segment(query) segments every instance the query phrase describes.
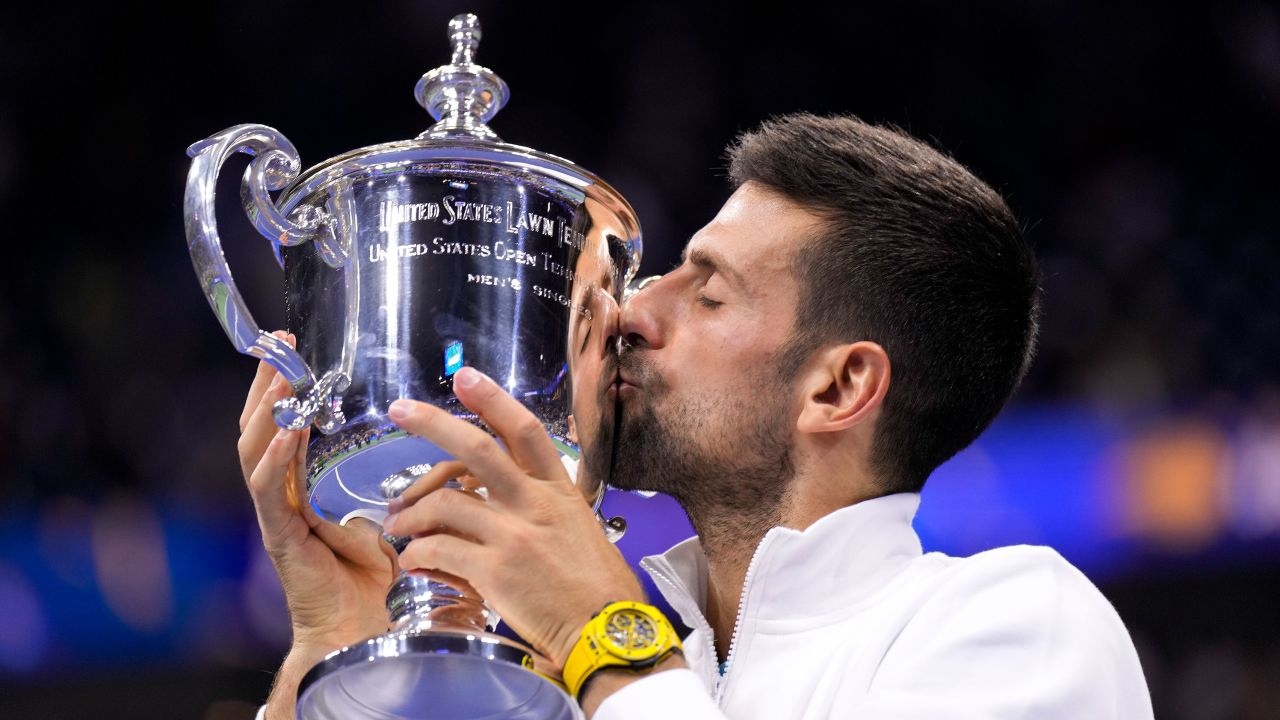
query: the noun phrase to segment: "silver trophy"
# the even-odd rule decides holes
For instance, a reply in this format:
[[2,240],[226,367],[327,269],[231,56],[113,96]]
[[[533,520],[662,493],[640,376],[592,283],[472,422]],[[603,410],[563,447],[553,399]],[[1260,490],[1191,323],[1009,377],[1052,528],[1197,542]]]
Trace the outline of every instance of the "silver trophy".
[[[612,451],[613,410],[606,392],[616,373],[615,342],[619,301],[640,263],[640,228],[631,206],[608,184],[565,159],[502,142],[487,125],[508,99],[508,86],[490,70],[473,63],[482,32],[474,15],[461,15],[449,22],[453,61],[424,75],[415,88],[416,99],[438,122],[414,139],[353,150],[302,172],[294,146],[274,129],[260,125],[237,125],[193,145],[184,205],[186,233],[194,267],[211,305],[236,350],[272,364],[292,386],[293,396],[274,407],[275,422],[293,430],[315,425],[307,456],[309,501],[323,517],[340,523],[358,515],[380,521],[388,502],[448,454],[426,440],[405,434],[386,417],[390,402],[403,397],[429,402],[474,421],[451,393],[451,375],[465,363],[487,373],[542,420],[587,502],[599,511]],[[464,581],[401,573],[388,595],[391,632],[333,652],[305,676],[298,693],[299,718],[572,718],[578,710],[563,688],[532,671],[534,651],[492,632],[496,616]],[[254,156],[243,176],[241,197],[251,223],[269,240],[284,271],[287,326],[297,336],[297,350],[258,327],[241,298],[224,257],[213,215],[218,169],[237,151]],[[600,518],[608,534],[621,535],[622,522]]]

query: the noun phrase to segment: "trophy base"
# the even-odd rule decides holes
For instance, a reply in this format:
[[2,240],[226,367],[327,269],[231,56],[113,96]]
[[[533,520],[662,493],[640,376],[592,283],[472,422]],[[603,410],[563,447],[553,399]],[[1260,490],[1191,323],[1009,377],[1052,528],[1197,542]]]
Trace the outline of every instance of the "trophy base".
[[576,703],[563,689],[525,667],[531,652],[512,640],[486,632],[465,633],[449,631],[421,630],[389,633],[332,653],[306,674],[299,685],[297,716],[300,720],[317,720],[365,718],[383,720],[473,720],[507,718],[519,720],[571,720],[582,717]]

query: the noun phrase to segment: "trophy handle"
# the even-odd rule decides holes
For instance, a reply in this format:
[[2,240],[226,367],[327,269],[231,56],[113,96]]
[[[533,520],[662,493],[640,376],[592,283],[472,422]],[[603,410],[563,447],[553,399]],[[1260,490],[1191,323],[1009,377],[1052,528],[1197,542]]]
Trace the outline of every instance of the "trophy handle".
[[335,213],[305,205],[292,221],[279,212],[268,191],[281,189],[298,176],[301,162],[292,144],[276,130],[263,125],[239,124],[194,144],[187,151],[192,160],[184,197],[185,229],[193,265],[209,303],[235,349],[270,364],[290,383],[295,396],[278,402],[272,412],[278,426],[298,431],[314,421],[323,433],[335,432],[344,422],[334,396],[351,384],[348,375],[339,371],[328,372],[319,380],[301,356],[285,342],[258,327],[236,286],[222,250],[215,217],[215,194],[218,174],[225,161],[239,151],[254,157],[244,174],[241,197],[253,226],[276,245],[277,258],[281,247],[316,240],[321,256],[334,268],[346,263],[350,204],[340,201]]

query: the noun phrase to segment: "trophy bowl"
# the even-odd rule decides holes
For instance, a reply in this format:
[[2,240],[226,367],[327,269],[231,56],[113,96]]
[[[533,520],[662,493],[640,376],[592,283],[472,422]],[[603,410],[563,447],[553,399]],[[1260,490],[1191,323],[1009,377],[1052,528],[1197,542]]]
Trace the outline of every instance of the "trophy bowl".
[[[479,423],[452,395],[452,374],[466,364],[486,373],[540,418],[586,501],[599,511],[612,453],[613,411],[606,392],[615,372],[618,305],[640,262],[641,236],[635,213],[625,199],[598,177],[562,158],[501,141],[487,125],[509,97],[506,83],[473,60],[482,33],[475,15],[461,15],[449,22],[453,61],[422,76],[414,95],[438,122],[415,139],[360,148],[302,171],[297,151],[277,130],[261,125],[237,125],[193,145],[183,212],[192,262],[211,306],[236,349],[275,366],[294,391],[272,413],[281,428],[314,427],[306,456],[308,500],[323,518],[341,523],[360,516],[380,523],[388,502],[449,454],[422,438],[408,435],[387,418],[388,405],[398,398],[420,399]],[[532,671],[532,650],[490,631],[497,618],[466,584],[402,573],[388,595],[391,633],[332,653],[305,677],[299,692],[298,717],[443,718],[569,718],[578,713],[575,703],[553,682]],[[270,241],[284,273],[287,328],[297,336],[297,349],[259,328],[239,294],[221,249],[214,214],[214,193],[220,166],[237,151],[253,155],[240,188],[250,222]],[[620,535],[622,522],[601,520],[607,533]]]

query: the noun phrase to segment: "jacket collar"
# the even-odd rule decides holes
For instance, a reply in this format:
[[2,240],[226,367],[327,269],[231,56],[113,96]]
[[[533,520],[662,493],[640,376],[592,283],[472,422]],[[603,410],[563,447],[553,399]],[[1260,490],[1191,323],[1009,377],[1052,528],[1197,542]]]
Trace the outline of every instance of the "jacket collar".
[[[827,514],[802,532],[780,526],[769,530],[756,548],[743,589],[742,615],[761,621],[799,621],[845,613],[886,586],[913,559],[922,555],[921,544],[911,525],[921,497],[917,493],[902,493],[866,500]],[[662,555],[643,558],[641,565],[653,577],[660,591],[689,627],[703,627],[708,574],[706,559],[696,536],[677,545]]]

